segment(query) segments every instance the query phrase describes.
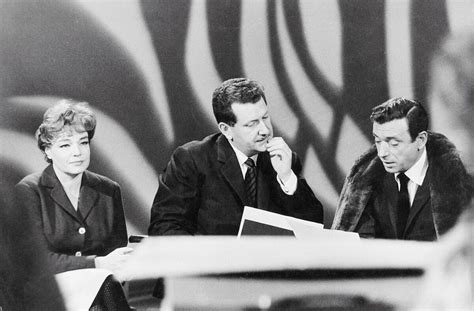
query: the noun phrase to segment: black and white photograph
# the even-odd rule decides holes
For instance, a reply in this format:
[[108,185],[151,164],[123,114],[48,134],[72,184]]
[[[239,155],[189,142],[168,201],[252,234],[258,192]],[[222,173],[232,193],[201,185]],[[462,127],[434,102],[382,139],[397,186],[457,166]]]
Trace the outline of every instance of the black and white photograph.
[[472,310],[474,306],[474,205],[472,201],[474,168],[474,24],[474,3],[470,0],[0,0],[0,311],[21,310],[234,310]]

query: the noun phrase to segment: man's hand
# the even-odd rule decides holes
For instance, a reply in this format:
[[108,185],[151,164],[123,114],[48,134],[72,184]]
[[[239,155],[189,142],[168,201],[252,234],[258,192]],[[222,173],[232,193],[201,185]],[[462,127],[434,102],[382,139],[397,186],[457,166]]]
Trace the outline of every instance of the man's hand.
[[287,182],[291,175],[292,151],[286,143],[281,137],[273,137],[268,141],[267,146],[267,150],[271,157],[271,162],[274,169],[283,183]]

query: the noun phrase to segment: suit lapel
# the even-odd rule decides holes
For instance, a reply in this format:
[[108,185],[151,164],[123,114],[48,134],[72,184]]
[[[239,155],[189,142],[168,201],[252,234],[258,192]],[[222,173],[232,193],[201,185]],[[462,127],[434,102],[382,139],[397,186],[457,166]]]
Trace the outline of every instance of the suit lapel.
[[232,148],[227,140],[223,134],[217,140],[217,146],[218,160],[222,165],[220,170],[224,177],[227,182],[240,199],[242,205],[246,205],[246,195],[244,186],[244,182],[241,170],[236,156]]
[[411,207],[404,234],[406,234],[410,226],[416,217],[416,216],[420,211],[426,204],[430,197],[429,184],[426,178],[425,179],[422,185],[418,187],[415,196],[413,203]]
[[392,230],[395,237],[398,236],[397,227],[397,203],[398,187],[393,175],[394,174],[386,173],[384,180],[384,191],[387,199],[385,203],[387,205],[388,211],[389,221],[391,225]]
[[85,171],[82,180],[79,203],[78,208],[84,220],[87,218],[95,204],[99,196],[98,192],[93,188],[98,181],[96,177],[90,174],[89,172]]
[[270,187],[273,169],[267,151],[259,154],[257,162],[257,198],[258,208],[264,210],[268,210],[269,206],[270,191]]
[[66,212],[74,218],[79,222],[82,222],[76,211],[72,205],[63,188],[59,180],[54,172],[52,165],[49,165],[44,171],[41,178],[41,182],[45,187],[51,188],[50,195],[53,200]]

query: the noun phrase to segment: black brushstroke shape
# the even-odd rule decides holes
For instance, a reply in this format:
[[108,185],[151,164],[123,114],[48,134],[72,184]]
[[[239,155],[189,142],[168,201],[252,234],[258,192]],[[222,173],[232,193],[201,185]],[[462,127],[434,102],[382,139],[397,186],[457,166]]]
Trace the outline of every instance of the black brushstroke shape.
[[229,0],[206,0],[207,12],[207,17],[209,38],[213,59],[217,70],[220,76],[223,81],[231,78],[243,76],[243,70],[241,54],[241,5],[241,1]]
[[[193,139],[199,139],[217,130],[216,126],[210,122],[198,104],[196,93],[202,91],[193,89],[189,79],[185,61],[186,45],[186,38],[188,34],[190,7],[193,2],[186,0],[176,0],[172,1],[164,0],[141,0],[141,7],[145,22],[151,34],[153,43],[158,57],[161,68],[176,138],[174,143],[174,147]],[[195,1],[193,5],[203,5],[204,2]],[[209,94],[209,106],[211,103],[211,94]],[[201,44],[208,44],[207,41]]]
[[381,0],[374,1],[366,0],[357,1],[347,0],[338,0],[341,14],[342,30],[343,83],[344,87],[343,94],[343,101],[344,109],[360,128],[367,139],[372,140],[372,125],[369,119],[371,109],[387,100],[389,95],[387,76],[386,46],[385,39],[385,2]]
[[423,104],[425,108],[429,111],[429,105],[427,101],[428,83],[430,79],[430,65],[433,54],[439,47],[442,40],[449,31],[449,27],[445,0],[415,0],[410,2],[411,6],[411,27],[412,65],[412,69],[414,88],[414,97]]

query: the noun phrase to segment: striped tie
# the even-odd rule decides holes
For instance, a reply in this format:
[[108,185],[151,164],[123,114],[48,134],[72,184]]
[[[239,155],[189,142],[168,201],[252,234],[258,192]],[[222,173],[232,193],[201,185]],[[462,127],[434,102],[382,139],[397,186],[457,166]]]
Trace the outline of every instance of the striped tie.
[[248,158],[245,162],[245,163],[248,167],[247,171],[245,175],[245,187],[247,195],[248,201],[248,205],[252,207],[257,208],[257,197],[256,176],[256,169],[254,161],[250,158]]

